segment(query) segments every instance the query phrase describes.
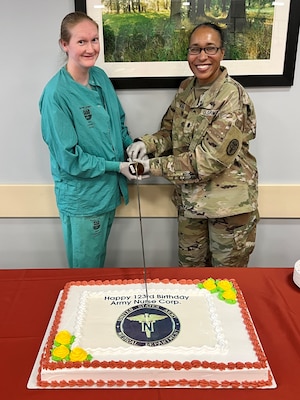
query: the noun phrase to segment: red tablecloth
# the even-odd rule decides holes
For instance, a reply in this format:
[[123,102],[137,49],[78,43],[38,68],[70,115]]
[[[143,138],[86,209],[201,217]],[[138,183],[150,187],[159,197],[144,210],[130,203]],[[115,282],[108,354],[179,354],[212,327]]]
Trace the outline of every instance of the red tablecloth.
[[154,400],[191,400],[195,399],[208,400],[220,399],[225,400],[281,400],[298,399],[300,394],[300,290],[292,281],[293,269],[287,268],[149,268],[147,274],[148,278],[229,278],[235,278],[243,292],[278,386],[276,389],[164,389],[27,389],[27,383],[58,294],[66,282],[74,280],[143,278],[143,270],[138,268],[128,269],[81,269],[0,270],[0,300],[1,398],[15,400],[42,400],[93,399],[110,400],[114,399],[131,400],[149,399]]

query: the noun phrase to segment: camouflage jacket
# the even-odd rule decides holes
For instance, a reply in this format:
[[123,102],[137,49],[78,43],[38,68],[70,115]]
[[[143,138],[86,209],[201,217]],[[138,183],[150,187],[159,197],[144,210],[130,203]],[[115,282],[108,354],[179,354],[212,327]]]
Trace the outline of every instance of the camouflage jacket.
[[256,163],[256,159],[249,153],[249,141],[255,138],[256,132],[256,119],[255,112],[252,102],[244,88],[228,75],[226,68],[222,67],[222,72],[217,79],[198,99],[195,90],[196,79],[192,77],[188,78],[182,82],[172,103],[163,117],[160,130],[152,135],[146,135],[140,138],[146,144],[147,152],[153,156],[150,160],[150,173],[155,176],[162,176],[175,184],[174,202],[178,208],[183,210],[186,217],[199,218],[211,218],[222,217],[250,212],[257,209],[257,181],[258,177]]

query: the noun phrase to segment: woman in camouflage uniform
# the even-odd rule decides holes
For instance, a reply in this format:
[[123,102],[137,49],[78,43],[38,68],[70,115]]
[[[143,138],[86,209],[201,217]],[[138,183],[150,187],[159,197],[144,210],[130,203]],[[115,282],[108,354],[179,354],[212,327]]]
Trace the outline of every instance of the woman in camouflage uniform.
[[146,153],[151,157],[147,160],[143,160],[144,170],[154,176],[162,176],[175,184],[174,201],[178,209],[179,266],[226,266],[239,267],[248,265],[249,257],[254,249],[257,223],[259,219],[257,208],[258,189],[257,184],[258,177],[255,157],[249,153],[249,141],[256,136],[256,121],[255,112],[252,102],[244,88],[228,75],[226,68],[220,65],[224,55],[224,41],[222,29],[213,23],[205,23],[196,27],[191,34],[188,52],[188,63],[194,76],[186,79],[181,84],[172,103],[163,118],[160,130],[152,135],[146,135],[136,140],[126,151],[131,159],[141,159]]

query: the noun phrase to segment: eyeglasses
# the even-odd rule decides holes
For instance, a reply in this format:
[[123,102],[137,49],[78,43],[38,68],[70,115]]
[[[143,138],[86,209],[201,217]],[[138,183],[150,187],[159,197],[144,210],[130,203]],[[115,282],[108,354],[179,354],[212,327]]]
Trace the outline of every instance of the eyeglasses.
[[202,48],[197,46],[191,46],[193,47],[188,47],[188,53],[192,55],[197,55],[201,53],[202,51],[202,50],[208,55],[215,55],[221,47],[211,46],[206,47]]

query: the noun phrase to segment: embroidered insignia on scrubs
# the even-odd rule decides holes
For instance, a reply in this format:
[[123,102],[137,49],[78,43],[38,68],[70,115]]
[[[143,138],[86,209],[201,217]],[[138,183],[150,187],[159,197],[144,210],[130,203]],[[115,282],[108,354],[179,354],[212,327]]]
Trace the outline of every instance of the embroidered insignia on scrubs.
[[95,220],[94,222],[93,220],[93,228],[94,230],[98,230],[100,227],[100,221],[99,220]]
[[86,120],[91,120],[92,116],[90,109],[87,105],[86,107],[82,107],[83,114]]
[[228,145],[226,151],[227,155],[230,156],[236,153],[237,150],[239,146],[239,141],[236,139],[232,139]]

